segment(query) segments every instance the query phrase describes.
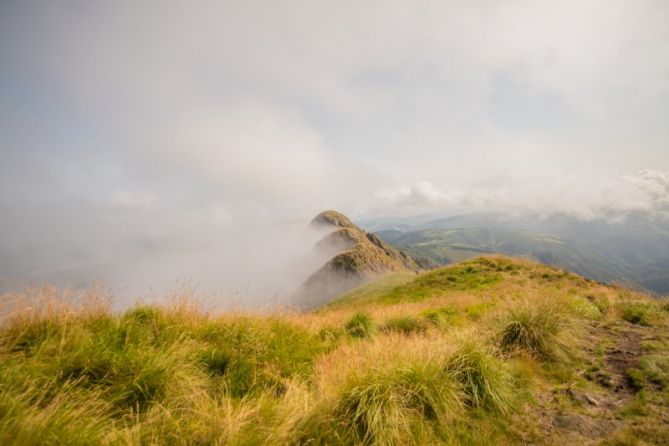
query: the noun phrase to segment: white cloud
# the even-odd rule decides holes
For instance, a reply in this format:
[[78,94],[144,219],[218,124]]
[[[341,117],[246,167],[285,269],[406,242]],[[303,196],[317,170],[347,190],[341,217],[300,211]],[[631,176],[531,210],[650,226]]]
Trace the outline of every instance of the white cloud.
[[302,204],[313,199],[314,194],[328,192],[323,189],[338,167],[338,161],[326,147],[319,134],[310,128],[298,115],[282,109],[259,103],[245,103],[220,109],[184,117],[172,127],[162,129],[157,136],[154,157],[162,163],[171,163],[186,170],[191,170],[211,184],[228,190],[229,200],[235,197],[267,201],[294,200]]
[[112,205],[129,208],[145,208],[153,206],[157,204],[156,197],[151,194],[146,192],[127,190],[116,190],[111,194],[110,201]]
[[[13,273],[67,265],[117,265],[117,282],[130,275],[165,280],[181,270],[234,281],[258,261],[273,258],[265,248],[278,221],[293,219],[304,221],[323,208],[335,208],[351,214],[407,213],[430,209],[532,209],[565,211],[588,217],[607,209],[666,209],[666,175],[655,172],[617,180],[621,175],[650,167],[659,171],[669,170],[667,115],[669,111],[669,5],[663,1],[588,0],[570,3],[539,0],[487,1],[349,1],[223,2],[200,0],[184,3],[118,1],[76,7],[22,2],[1,5],[0,26],[0,209],[5,227],[0,239],[0,266]],[[79,276],[108,275],[100,266]],[[253,252],[242,269],[238,252]],[[142,266],[132,262],[133,257],[146,259]]]
[[396,187],[379,191],[376,195],[378,200],[375,212],[400,214],[437,211],[462,212],[473,210],[527,211],[544,213],[563,212],[585,219],[607,216],[636,211],[641,211],[660,216],[669,216],[669,172],[643,170],[634,174],[623,176],[613,182],[593,185],[586,189],[571,189],[548,191],[542,187],[532,190],[523,187],[514,191],[502,188],[474,189],[464,190],[445,186],[436,186],[431,183],[423,181],[407,187]]

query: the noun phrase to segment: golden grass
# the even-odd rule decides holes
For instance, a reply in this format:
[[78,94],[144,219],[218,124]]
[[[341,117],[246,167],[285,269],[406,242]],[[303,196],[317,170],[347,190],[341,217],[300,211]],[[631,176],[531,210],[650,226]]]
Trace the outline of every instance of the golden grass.
[[[273,313],[241,311],[218,313],[204,311],[189,290],[171,294],[161,306],[140,305],[118,314],[111,310],[109,294],[99,287],[76,292],[49,287],[3,296],[4,314],[0,328],[0,443],[9,444],[451,444],[514,443],[513,417],[523,416],[527,426],[534,424],[524,407],[533,404],[534,382],[541,390],[553,387],[553,380],[580,380],[575,370],[556,377],[552,361],[563,360],[562,367],[570,367],[564,356],[543,354],[556,346],[573,354],[574,365],[584,360],[584,333],[595,325],[623,318],[631,305],[645,305],[652,323],[665,320],[662,304],[655,305],[644,295],[591,282],[554,269],[523,261],[498,258],[484,260],[502,278],[489,286],[469,290],[444,288],[424,299],[389,302],[375,300],[369,286],[361,292],[362,301],[355,301],[356,292],[348,293],[349,304],[339,304],[309,313],[282,311]],[[384,330],[365,340],[346,335],[344,324],[362,310],[379,326],[392,319],[409,317],[426,322],[426,329],[412,334]],[[519,309],[528,310],[530,327],[519,339],[500,337],[511,321],[518,320]],[[427,324],[426,313],[441,310],[447,315],[443,324]],[[557,328],[546,326],[545,312],[560,318]],[[392,287],[407,284],[405,279],[384,282]]]

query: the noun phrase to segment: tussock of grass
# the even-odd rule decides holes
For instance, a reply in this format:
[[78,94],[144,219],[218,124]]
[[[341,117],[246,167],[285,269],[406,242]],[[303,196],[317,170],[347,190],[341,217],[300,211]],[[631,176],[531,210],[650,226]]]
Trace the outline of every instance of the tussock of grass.
[[566,335],[567,321],[564,314],[555,304],[522,302],[511,306],[504,317],[502,328],[498,335],[498,343],[503,352],[511,352],[517,349],[525,351],[538,359],[552,361],[566,358],[569,351],[569,345],[565,339]]
[[[397,334],[388,334],[363,345],[357,344],[332,354],[322,366],[323,375],[318,378],[323,384],[324,399],[307,417],[302,426],[305,443],[307,438],[318,444],[443,444],[446,433],[464,414],[464,395],[458,382],[453,380],[444,367],[445,353],[436,341],[426,338],[407,338]],[[333,370],[334,364],[346,364],[343,369]]]
[[654,386],[663,390],[669,386],[669,357],[665,354],[656,354],[645,355],[639,362],[638,366],[627,371],[629,380],[636,390],[641,390],[645,388],[649,385]]
[[376,334],[377,329],[371,316],[366,313],[356,313],[345,325],[346,332],[350,335],[357,338],[369,338]]
[[442,328],[446,327],[449,325],[459,325],[458,312],[456,308],[450,306],[446,307],[443,307],[421,311],[421,316],[424,317],[427,322],[437,327]]
[[467,397],[467,402],[470,407],[483,408],[507,414],[513,406],[513,379],[507,365],[495,356],[491,350],[472,342],[467,342],[447,361],[446,369],[456,381],[460,383]]
[[412,334],[423,333],[429,328],[427,321],[411,316],[400,316],[387,320],[381,327],[381,332],[396,332],[408,335]]
[[474,320],[478,320],[486,314],[486,312],[495,306],[496,302],[494,301],[486,301],[470,305],[465,308],[465,313],[470,319]]
[[637,302],[630,302],[628,303],[624,303],[621,308],[621,317],[628,322],[644,326],[652,326],[652,316],[651,312],[652,310],[648,304]]
[[599,311],[603,315],[607,314],[611,307],[611,302],[606,294],[588,294],[586,297]]
[[357,442],[380,444],[403,444],[410,443],[412,430],[416,425],[433,422],[441,424],[453,419],[460,412],[461,404],[456,388],[444,375],[438,365],[429,364],[414,364],[384,373],[374,373],[356,378],[349,383],[338,401],[334,414],[339,423],[346,426],[346,433]]

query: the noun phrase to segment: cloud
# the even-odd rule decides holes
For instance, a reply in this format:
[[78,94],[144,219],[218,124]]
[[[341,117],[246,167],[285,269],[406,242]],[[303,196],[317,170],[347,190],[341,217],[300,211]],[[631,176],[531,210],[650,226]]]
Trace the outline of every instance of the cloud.
[[262,291],[288,288],[277,271],[304,250],[311,240],[296,229],[325,207],[360,216],[441,209],[456,212],[478,209],[538,209],[592,216],[605,210],[666,209],[663,180],[657,173],[618,178],[649,167],[661,172],[669,169],[666,117],[669,112],[669,7],[661,1],[586,0],[581,2],[513,1],[339,2],[321,1],[144,3],[123,1],[71,6],[5,1],[0,8],[0,131],[0,274],[19,278],[76,281],[105,278],[120,288],[132,283],[135,291],[170,283],[180,276],[242,289],[263,275]]
[[226,200],[262,200],[266,202],[294,200],[302,205],[313,201],[314,196],[328,196],[328,179],[336,175],[340,164],[319,135],[306,124],[298,114],[263,103],[254,102],[230,105],[222,109],[203,111],[182,117],[177,123],[156,133],[149,159],[171,167],[172,171],[182,170],[195,176],[223,193]]
[[110,200],[112,205],[129,208],[144,208],[156,205],[157,201],[155,196],[150,193],[138,191],[124,190],[117,190],[112,193]]
[[566,213],[585,219],[619,216],[621,214],[638,211],[661,217],[669,217],[669,173],[645,169],[634,174],[621,176],[617,181],[597,185],[588,189],[555,191],[555,196],[543,189],[529,190],[524,187],[515,191],[500,188],[463,190],[445,186],[437,186],[424,180],[409,187],[396,187],[380,191],[375,195],[379,200],[375,212],[390,214],[405,214],[443,211],[453,213],[471,211],[493,210],[512,212]]
[[438,187],[427,181],[421,181],[409,187],[398,187],[380,191],[375,196],[382,201],[377,205],[381,208],[391,209],[404,208],[410,212],[419,212],[433,209],[451,210],[458,209],[462,210],[468,207],[486,207],[490,208],[498,206],[508,205],[508,199],[503,190],[471,190],[453,189],[446,186]]
[[619,202],[613,202],[610,207],[617,210],[639,210],[669,216],[669,172],[663,172],[645,169],[634,174],[621,177],[621,187],[616,191],[619,198]]

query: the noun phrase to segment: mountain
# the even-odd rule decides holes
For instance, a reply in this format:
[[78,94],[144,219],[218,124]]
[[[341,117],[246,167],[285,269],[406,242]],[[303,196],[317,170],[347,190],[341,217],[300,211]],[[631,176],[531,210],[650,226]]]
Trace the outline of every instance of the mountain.
[[[564,214],[539,215],[533,214],[510,215],[499,213],[473,213],[418,223],[414,227],[402,230],[390,223],[375,233],[388,242],[420,259],[425,264],[444,265],[487,253],[497,253],[533,259],[548,264],[565,268],[592,279],[608,282],[624,283],[630,286],[647,290],[659,295],[669,293],[669,221],[646,213],[637,212],[621,216],[583,220]],[[378,220],[375,227],[380,227]]]
[[[520,259],[492,255],[428,271],[391,273],[363,285],[313,311],[261,313],[213,313],[183,301],[111,311],[102,289],[59,292],[53,287],[25,291],[24,295],[0,296],[10,312],[0,322],[0,444],[5,445],[336,445],[438,445],[667,445],[669,433],[669,302],[629,290],[592,281],[560,269]],[[334,228],[353,228],[337,214]]]
[[313,227],[330,231],[314,248],[340,251],[335,256],[308,278],[296,294],[294,301],[298,307],[311,308],[325,303],[349,289],[371,280],[390,273],[419,271],[421,267],[411,256],[391,246],[375,234],[366,232],[351,222],[349,218],[338,212],[328,210],[319,214],[310,223]]

